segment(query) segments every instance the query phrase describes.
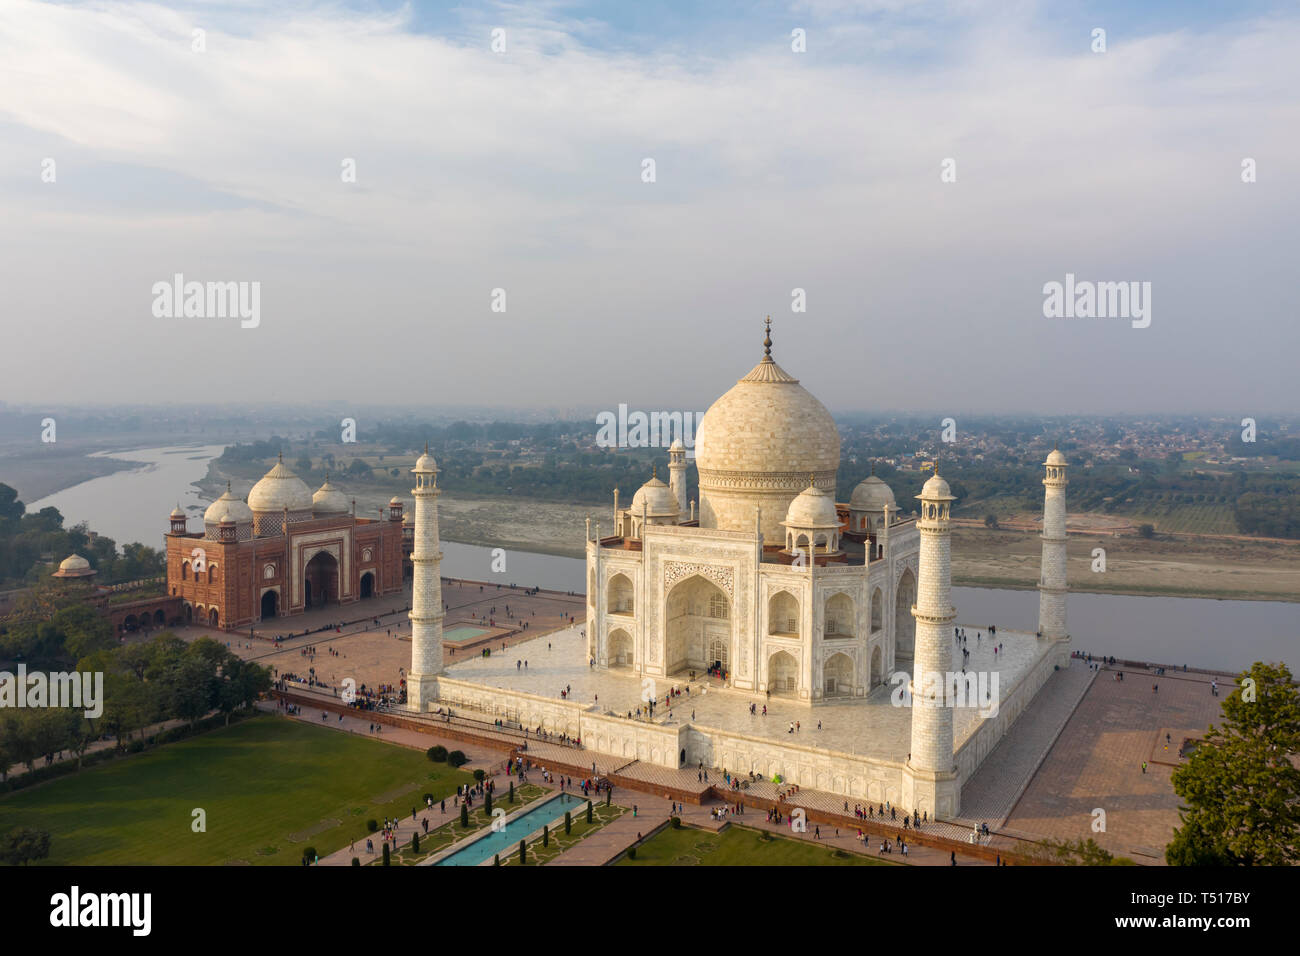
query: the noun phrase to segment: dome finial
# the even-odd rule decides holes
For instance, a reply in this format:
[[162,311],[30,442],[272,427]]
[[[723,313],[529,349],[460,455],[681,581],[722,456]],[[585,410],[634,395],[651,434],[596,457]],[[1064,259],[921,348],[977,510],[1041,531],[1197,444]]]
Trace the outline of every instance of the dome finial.
[[764,361],[771,361],[771,351],[772,341],[770,336],[771,326],[771,319],[769,314],[765,321],[765,338],[763,343],[765,350]]
[[424,445],[424,454],[428,455],[428,443],[427,438]]
[[652,466],[652,480],[657,480],[657,463]]
[[227,481],[227,493],[230,493],[232,491],[231,486],[231,481],[229,478]]
[[811,472],[809,474],[809,483],[810,487],[815,487],[815,474]]
[[282,450],[278,452],[278,460],[281,464],[283,461],[283,455]]

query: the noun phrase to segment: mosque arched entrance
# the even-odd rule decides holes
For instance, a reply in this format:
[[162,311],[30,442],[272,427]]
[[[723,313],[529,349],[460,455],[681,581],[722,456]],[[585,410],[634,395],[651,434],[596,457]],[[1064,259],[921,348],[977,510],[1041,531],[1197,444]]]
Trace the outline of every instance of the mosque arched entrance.
[[916,600],[916,581],[910,569],[905,569],[897,584],[895,616],[896,657],[912,658],[914,652],[915,632],[915,619],[910,611]]
[[269,590],[261,597],[261,619],[265,620],[276,617],[278,613],[278,593],[274,590]]
[[332,554],[323,551],[317,553],[307,564],[304,573],[304,595],[305,607],[312,608],[338,602],[338,561]]
[[710,580],[700,575],[694,575],[679,582],[669,591],[665,603],[665,654],[666,672],[672,674],[685,669],[705,670],[716,665],[728,670],[731,666],[730,651],[732,632],[730,602],[724,592]]

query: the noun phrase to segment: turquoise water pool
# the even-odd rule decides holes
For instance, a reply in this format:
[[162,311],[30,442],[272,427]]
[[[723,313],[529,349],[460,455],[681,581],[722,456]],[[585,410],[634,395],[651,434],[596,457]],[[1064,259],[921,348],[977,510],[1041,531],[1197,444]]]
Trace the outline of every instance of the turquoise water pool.
[[491,629],[469,625],[458,625],[443,631],[444,640],[460,643],[480,637]]
[[586,800],[563,792],[559,797],[551,799],[526,811],[502,829],[483,838],[433,864],[437,866],[476,866],[500,853],[517,852],[518,842],[546,825],[554,826],[562,821],[566,811],[573,811],[580,806],[585,806]]

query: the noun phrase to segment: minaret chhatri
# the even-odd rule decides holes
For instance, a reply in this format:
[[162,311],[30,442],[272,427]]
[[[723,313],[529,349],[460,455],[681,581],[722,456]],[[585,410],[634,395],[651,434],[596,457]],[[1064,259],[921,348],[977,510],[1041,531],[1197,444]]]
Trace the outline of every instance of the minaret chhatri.
[[412,469],[416,486],[413,490],[415,505],[413,553],[413,588],[412,609],[409,615],[412,625],[412,661],[407,677],[407,699],[409,709],[424,712],[437,697],[436,677],[442,672],[442,626],[444,615],[440,581],[440,565],[441,557],[436,500],[440,493],[436,483],[437,467],[425,444],[425,451]]
[[958,813],[959,794],[954,759],[953,709],[947,698],[947,673],[952,671],[955,610],[951,603],[951,561],[950,506],[954,499],[946,481],[938,475],[937,471],[925,484],[920,495],[921,511],[917,524],[920,540],[916,605],[911,610],[915,620],[914,670],[911,685],[911,746],[905,779],[903,807],[925,810],[933,817],[952,817]]
[[1053,449],[1044,463],[1047,472],[1042,484],[1045,486],[1040,583],[1039,637],[1044,640],[1067,642],[1069,637],[1066,628],[1067,560],[1066,513],[1065,498],[1068,481],[1066,474],[1067,460],[1058,449]]
[[678,512],[678,522],[682,521],[687,513],[686,450],[680,438],[675,438],[669,450],[669,486],[677,502]]

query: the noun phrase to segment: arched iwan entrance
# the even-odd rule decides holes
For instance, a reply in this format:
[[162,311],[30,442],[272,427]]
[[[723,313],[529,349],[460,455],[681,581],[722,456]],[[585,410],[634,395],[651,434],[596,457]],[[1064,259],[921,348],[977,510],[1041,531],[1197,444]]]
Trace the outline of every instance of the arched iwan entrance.
[[792,655],[784,651],[780,651],[770,656],[768,664],[768,688],[773,695],[780,696],[796,696],[798,689],[798,663]]
[[698,574],[677,583],[669,593],[666,602],[665,645],[666,671],[671,674],[683,669],[705,670],[716,665],[730,671],[731,624],[729,600],[723,591],[711,581]]
[[273,590],[269,590],[262,595],[261,602],[261,618],[265,620],[276,617],[278,613],[278,593]]
[[914,651],[915,629],[915,620],[910,610],[916,601],[916,586],[915,579],[910,569],[905,569],[899,581],[896,593],[895,626],[896,640],[896,657],[912,658]]
[[823,666],[823,693],[826,698],[838,698],[851,697],[853,692],[853,663],[850,657],[842,653],[838,653],[831,656]]
[[368,571],[362,574],[359,585],[359,594],[362,599],[373,597],[375,576],[373,572]]
[[304,594],[305,606],[310,608],[338,602],[338,561],[332,554],[323,551],[316,554],[307,564],[304,574]]
[[608,655],[609,667],[631,667],[634,663],[633,641],[628,632],[622,629],[616,629],[610,633],[609,640]]

